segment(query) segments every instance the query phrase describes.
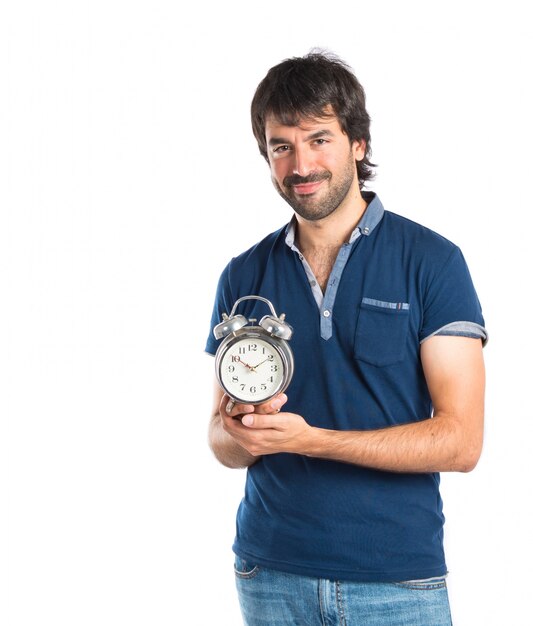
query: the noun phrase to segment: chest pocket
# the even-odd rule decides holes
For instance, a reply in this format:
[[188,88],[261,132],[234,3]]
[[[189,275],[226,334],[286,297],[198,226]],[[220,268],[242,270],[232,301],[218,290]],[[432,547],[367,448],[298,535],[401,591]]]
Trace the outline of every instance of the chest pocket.
[[361,307],[355,335],[354,355],[356,359],[377,366],[384,366],[393,364],[403,360],[405,354],[409,317],[409,303],[393,302],[362,298]]

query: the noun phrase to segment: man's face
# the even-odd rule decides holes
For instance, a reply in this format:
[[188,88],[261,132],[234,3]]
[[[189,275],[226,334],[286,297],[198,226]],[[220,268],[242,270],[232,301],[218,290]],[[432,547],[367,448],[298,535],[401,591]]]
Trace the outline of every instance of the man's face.
[[301,120],[298,126],[285,126],[273,117],[267,117],[265,128],[267,149],[273,184],[280,194],[285,199],[298,215],[307,220],[314,221],[322,219],[334,212],[339,206],[349,203],[351,197],[359,193],[359,189],[355,161],[364,158],[364,143],[355,142],[351,145],[348,137],[342,130],[337,118],[332,116],[323,118]]

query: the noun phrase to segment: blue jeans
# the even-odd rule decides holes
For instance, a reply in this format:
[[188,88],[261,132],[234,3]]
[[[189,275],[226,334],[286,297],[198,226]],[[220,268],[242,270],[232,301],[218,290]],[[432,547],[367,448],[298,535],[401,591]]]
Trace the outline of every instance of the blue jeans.
[[446,583],[444,577],[420,581],[410,581],[395,583],[359,583],[347,581],[334,581],[290,574],[257,566],[236,556],[235,565],[235,575],[242,615],[246,626],[452,626]]

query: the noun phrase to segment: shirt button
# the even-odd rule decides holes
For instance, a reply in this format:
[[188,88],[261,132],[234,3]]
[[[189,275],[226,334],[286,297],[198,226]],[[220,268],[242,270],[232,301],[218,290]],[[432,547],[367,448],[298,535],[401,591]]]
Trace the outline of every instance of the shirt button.
[[366,235],[368,235],[370,231],[369,227],[364,227],[363,229],[363,233]]
[[315,282],[314,280],[310,282],[311,286],[314,286],[312,287],[316,286],[317,282],[316,284],[316,280]]
[[323,315],[324,317],[328,318],[330,315],[330,311],[328,310],[324,310]]

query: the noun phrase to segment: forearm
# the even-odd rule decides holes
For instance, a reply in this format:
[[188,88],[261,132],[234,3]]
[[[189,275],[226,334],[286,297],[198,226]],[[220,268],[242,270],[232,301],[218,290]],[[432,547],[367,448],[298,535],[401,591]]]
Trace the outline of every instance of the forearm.
[[257,461],[259,457],[253,456],[241,446],[223,429],[221,420],[219,415],[215,415],[212,419],[209,428],[209,443],[210,447],[218,461],[225,466],[231,468],[245,468],[250,466]]
[[451,471],[467,472],[474,468],[480,455],[482,443],[482,434],[465,433],[464,426],[452,417],[438,415],[429,420],[371,431],[339,431],[311,428],[303,443],[301,453],[309,456],[346,462],[385,471],[413,473]]
[[424,370],[434,409],[434,416],[424,420],[386,428],[364,431],[341,431],[312,427],[301,415],[287,412],[271,415],[248,414],[234,426],[228,422],[226,426],[254,457],[283,452],[333,460],[385,471],[409,473],[420,473],[450,471],[471,471],[475,466],[481,453],[483,434],[484,406],[484,371],[480,340],[460,337],[433,337],[424,343],[421,351]]

